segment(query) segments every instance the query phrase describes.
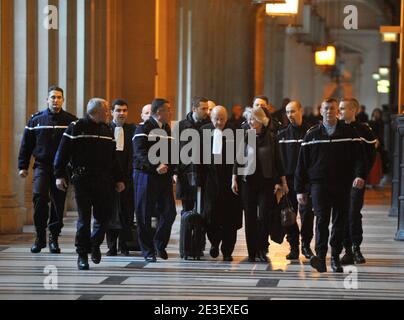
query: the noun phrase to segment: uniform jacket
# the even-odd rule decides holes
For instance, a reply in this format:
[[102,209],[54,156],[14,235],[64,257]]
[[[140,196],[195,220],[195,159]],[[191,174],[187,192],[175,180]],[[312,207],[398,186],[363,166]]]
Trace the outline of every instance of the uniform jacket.
[[56,178],[66,178],[65,169],[70,162],[73,172],[81,167],[85,175],[110,177],[116,182],[124,182],[124,176],[116,155],[116,144],[111,129],[107,124],[95,122],[88,116],[71,124],[67,130],[63,135],[58,151],[56,155],[54,165]]
[[352,183],[354,178],[359,177],[365,179],[367,174],[363,145],[355,129],[351,126],[339,120],[335,133],[331,136],[328,135],[324,126],[320,125],[315,126],[309,130],[304,139],[300,152],[295,177],[295,190],[297,194],[305,193],[309,192],[305,186],[309,184],[331,184],[338,187],[349,187]]
[[306,134],[309,128],[307,124],[303,121],[302,126],[298,127],[294,126],[291,124],[287,127],[279,132],[278,137],[280,151],[280,155],[281,161],[285,170],[285,175],[290,176],[294,176],[296,169],[298,161],[301,145]]
[[60,142],[64,132],[72,122],[78,120],[75,116],[63,110],[60,113],[56,114],[51,113],[49,109],[46,109],[33,115],[25,128],[21,144],[18,160],[18,166],[19,170],[28,170],[30,162],[31,156],[34,156],[35,160],[35,167],[41,164],[49,166],[52,166]]
[[[172,175],[174,171],[175,167],[170,164],[171,160],[171,141],[174,139],[171,134],[171,129],[168,124],[164,124],[161,129],[155,119],[151,117],[151,118],[144,123],[144,124],[137,127],[133,141],[134,163],[133,161],[134,169],[142,172],[151,174],[158,175],[156,170],[161,163],[154,164],[150,161],[149,156],[149,150],[157,143],[162,139],[166,140],[168,149],[167,159],[167,163],[163,163],[169,166],[169,170],[168,174]],[[163,130],[165,134],[156,134],[152,132],[153,130]]]

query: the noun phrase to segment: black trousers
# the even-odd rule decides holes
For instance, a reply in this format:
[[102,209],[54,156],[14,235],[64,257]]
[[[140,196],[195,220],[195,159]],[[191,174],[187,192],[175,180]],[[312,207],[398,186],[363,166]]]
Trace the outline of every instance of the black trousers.
[[[114,184],[112,179],[104,177],[86,177],[74,182],[75,192],[75,196],[78,209],[78,215],[76,239],[76,250],[78,254],[86,254],[90,253],[93,247],[99,247],[104,240],[107,227],[113,208],[113,201],[112,197],[114,190]],[[94,218],[93,225],[91,232],[91,220],[92,214]]]
[[[134,183],[135,209],[138,227],[139,240],[144,258],[156,255],[156,250],[165,250],[171,237],[172,226],[175,220],[176,214],[176,208],[173,193],[171,176],[167,175],[155,175],[135,170],[134,175]],[[158,216],[158,223],[155,235],[151,225],[151,219],[157,212]]]
[[302,244],[309,247],[311,242],[313,238],[314,216],[312,205],[312,201],[309,196],[307,205],[299,205],[297,201],[297,197],[296,193],[294,189],[294,176],[287,176],[287,182],[289,189],[289,194],[287,195],[296,213],[300,213],[301,225],[301,229],[300,231],[297,223],[294,225],[285,229],[287,236],[287,240],[291,247],[298,247],[300,242],[299,239],[299,235],[301,235]]
[[211,224],[207,226],[207,237],[211,243],[212,247],[220,248],[221,252],[222,252],[223,256],[231,256],[234,250],[237,239],[237,230],[232,226],[219,226]]
[[350,205],[348,219],[346,219],[344,229],[344,239],[343,244],[345,249],[353,247],[351,245],[359,246],[362,244],[363,238],[362,216],[361,212],[364,203],[365,189],[352,188],[350,196]]
[[339,186],[328,184],[313,184],[311,187],[311,192],[314,211],[316,218],[316,254],[321,258],[325,258],[328,251],[329,227],[330,220],[332,216],[332,227],[330,243],[332,256],[341,254],[343,247],[344,224],[348,214],[349,208],[350,186]]
[[[53,167],[44,165],[36,165],[34,172],[33,185],[34,225],[38,236],[45,238],[47,226],[50,232],[54,237],[58,237],[63,227],[63,217],[66,197],[66,193],[56,188],[56,179],[53,174]],[[49,201],[51,205],[49,209]]]
[[271,219],[270,215],[274,206],[275,206],[273,193],[274,191],[274,181],[271,179],[264,179],[261,183],[257,183],[249,181],[241,181],[241,193],[245,217],[245,229],[248,252],[250,257],[254,257],[261,251],[266,251],[268,247],[269,226]]

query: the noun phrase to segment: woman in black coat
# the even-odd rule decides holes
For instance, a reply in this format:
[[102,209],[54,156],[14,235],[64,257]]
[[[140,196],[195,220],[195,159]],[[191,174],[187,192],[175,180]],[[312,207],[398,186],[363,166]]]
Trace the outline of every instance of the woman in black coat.
[[[242,151],[249,160],[244,168],[245,172],[239,171],[242,167],[238,163],[234,164],[232,187],[233,193],[238,194],[240,190],[245,216],[245,228],[249,259],[250,262],[255,262],[257,257],[262,262],[267,262],[268,238],[271,229],[275,227],[280,233],[282,230],[280,220],[271,215],[276,204],[274,195],[275,187],[281,185],[286,189],[285,183],[286,179],[283,172],[283,167],[281,162],[278,142],[274,134],[270,128],[270,120],[261,108],[254,108],[251,112],[249,122],[251,129],[255,130],[256,149],[247,143]],[[255,159],[255,171],[254,164]]]

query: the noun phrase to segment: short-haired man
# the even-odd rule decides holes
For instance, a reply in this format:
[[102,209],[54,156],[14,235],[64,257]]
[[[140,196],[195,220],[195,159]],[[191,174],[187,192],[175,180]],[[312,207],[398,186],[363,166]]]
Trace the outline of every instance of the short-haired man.
[[[156,262],[156,253],[162,260],[168,260],[168,255],[166,250],[171,234],[172,226],[175,220],[176,214],[176,210],[172,187],[173,187],[173,167],[170,163],[171,155],[170,145],[171,135],[171,129],[169,125],[171,114],[170,105],[168,101],[164,99],[155,99],[152,104],[151,115],[150,119],[136,129],[135,136],[133,140],[134,158],[134,186],[136,219],[138,227],[139,242],[146,262]],[[167,157],[166,161],[155,164],[149,157],[149,150],[158,143],[157,139],[162,140],[166,140],[168,154],[163,154],[160,149],[160,158]],[[152,233],[151,219],[155,212],[157,207],[158,225],[154,238]]]
[[[102,99],[96,98],[90,100],[87,106],[87,114],[85,118],[71,124],[64,134],[62,139],[54,163],[57,188],[65,192],[67,185],[66,167],[70,163],[72,170],[71,180],[75,188],[75,193],[78,210],[78,215],[76,239],[76,250],[79,256],[77,264],[79,270],[89,270],[88,256],[90,252],[93,263],[98,264],[102,261],[100,247],[104,239],[106,230],[113,208],[112,191],[121,192],[125,189],[123,173],[116,156],[116,145],[113,134],[107,123],[108,118],[111,114],[108,102]],[[93,229],[91,234],[91,219],[92,213],[94,218]]]
[[[56,86],[53,86],[48,89],[47,109],[33,115],[26,126],[21,144],[18,161],[19,175],[23,178],[27,178],[31,155],[35,158],[34,168],[33,191],[34,217],[34,223],[36,231],[36,238],[35,242],[31,248],[31,253],[39,253],[42,249],[46,247],[46,229],[49,228],[49,248],[51,253],[56,254],[60,253],[58,238],[63,227],[63,220],[66,192],[61,191],[56,188],[56,181],[53,171],[53,163],[57,149],[62,138],[64,132],[72,122],[78,118],[62,109],[64,102],[64,93],[62,89]],[[49,202],[51,202],[50,217],[49,216]]]
[[[189,164],[184,164],[180,158],[180,163],[176,168],[176,174],[174,177],[177,182],[176,189],[176,197],[182,201],[183,212],[191,211],[194,207],[196,198],[196,190],[195,186],[190,186],[187,176],[192,173],[196,173],[196,164],[193,163]],[[192,100],[192,111],[187,115],[185,120],[180,121],[178,125],[179,138],[185,130],[192,129],[199,132],[201,127],[210,123],[210,120],[208,114],[208,100],[203,97],[194,97]],[[190,141],[190,138],[188,141],[179,141],[179,150],[180,154],[183,147],[187,145]]]
[[[114,200],[115,204],[114,208],[118,210],[114,215],[112,222],[117,222],[109,226],[107,233],[107,242],[109,250],[106,256],[116,256],[119,249],[123,255],[128,256],[129,252],[125,243],[129,240],[130,232],[130,227],[134,220],[133,184],[133,155],[132,140],[136,128],[135,125],[127,123],[129,110],[127,101],[121,99],[117,99],[112,102],[111,110],[112,120],[110,126],[114,133],[116,144],[117,159],[124,173],[124,182],[126,187],[124,191],[120,193],[115,192]],[[117,242],[119,236],[119,246]]]
[[[294,208],[296,213],[299,211],[301,219],[301,234],[302,240],[301,253],[309,260],[313,254],[310,245],[313,238],[313,224],[314,216],[311,203],[311,199],[308,199],[307,205],[298,205],[296,194],[294,188],[294,178],[302,142],[309,128],[308,124],[303,119],[303,108],[299,101],[291,101],[286,107],[286,114],[290,123],[288,127],[280,131],[278,135],[281,159],[285,170],[286,178],[289,192],[287,196]],[[297,223],[286,229],[287,239],[290,245],[290,253],[285,257],[289,260],[294,260],[299,258],[299,228]]]
[[[316,219],[316,255],[310,259],[311,266],[320,272],[326,272],[326,257],[328,249],[329,227],[332,211],[332,230],[330,243],[331,247],[331,267],[334,272],[344,272],[339,257],[343,248],[343,232],[345,219],[348,215],[349,205],[349,198],[352,186],[360,189],[365,186],[366,169],[361,141],[354,128],[337,119],[338,103],[335,99],[326,99],[321,106],[321,113],[323,117],[323,124],[314,127],[308,131],[302,144],[295,176],[295,188],[298,202],[303,205],[307,204],[308,194],[310,192]],[[311,190],[307,189],[308,184]]]
[[[362,216],[361,212],[364,202],[365,188],[360,188],[352,187],[350,201],[349,217],[346,221],[344,229],[344,239],[343,243],[345,250],[345,254],[341,260],[342,265],[355,264],[364,264],[366,261],[362,254],[360,249],[363,239]],[[370,127],[368,124],[357,120],[356,116],[360,109],[359,102],[355,99],[344,99],[339,104],[340,119],[344,121],[356,129],[363,143],[365,150],[365,154],[367,166],[367,173],[369,173],[374,164],[376,157],[376,150],[377,140]]]

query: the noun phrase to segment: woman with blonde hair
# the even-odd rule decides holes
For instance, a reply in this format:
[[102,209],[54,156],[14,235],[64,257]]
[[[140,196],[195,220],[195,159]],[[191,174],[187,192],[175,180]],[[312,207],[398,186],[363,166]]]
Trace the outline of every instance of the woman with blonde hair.
[[249,121],[250,128],[255,131],[256,135],[255,147],[248,144],[246,135],[246,142],[243,150],[244,156],[250,159],[244,167],[244,171],[243,175],[239,175],[241,165],[236,162],[233,172],[232,190],[236,194],[241,194],[245,216],[245,228],[249,259],[248,257],[248,262],[255,262],[257,257],[262,262],[267,262],[268,242],[269,230],[274,228],[270,225],[275,221],[271,215],[272,210],[275,206],[275,198],[274,194],[275,186],[282,184],[286,190],[286,179],[283,172],[283,167],[281,162],[278,142],[276,137],[269,127],[270,121],[262,108],[256,107],[251,110]]

